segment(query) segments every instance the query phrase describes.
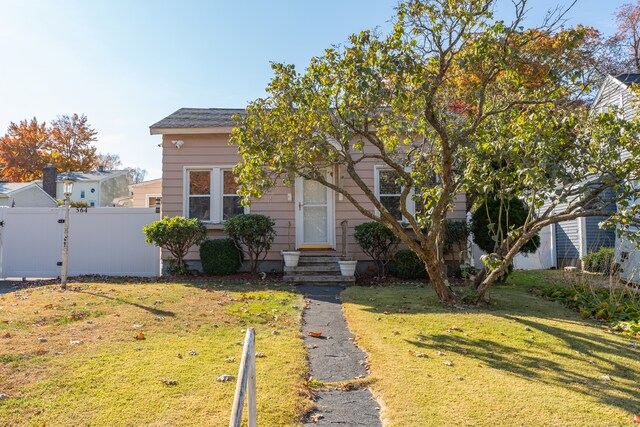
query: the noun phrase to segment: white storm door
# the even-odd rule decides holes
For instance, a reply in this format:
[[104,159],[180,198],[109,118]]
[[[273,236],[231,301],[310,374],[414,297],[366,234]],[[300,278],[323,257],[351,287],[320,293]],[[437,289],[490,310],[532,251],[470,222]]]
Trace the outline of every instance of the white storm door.
[[[334,214],[334,194],[332,190],[317,182],[299,177],[296,180],[296,202],[295,206],[296,212],[296,244],[298,248],[334,248],[335,233]],[[327,180],[331,179],[330,171],[327,171]]]

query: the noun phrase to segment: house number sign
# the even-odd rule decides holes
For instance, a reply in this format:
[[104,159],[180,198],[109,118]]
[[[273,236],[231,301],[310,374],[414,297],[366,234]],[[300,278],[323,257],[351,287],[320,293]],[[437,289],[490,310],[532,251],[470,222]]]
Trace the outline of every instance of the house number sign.
[[88,208],[84,207],[78,207],[77,209],[76,207],[76,212],[79,213],[86,213],[88,212]]

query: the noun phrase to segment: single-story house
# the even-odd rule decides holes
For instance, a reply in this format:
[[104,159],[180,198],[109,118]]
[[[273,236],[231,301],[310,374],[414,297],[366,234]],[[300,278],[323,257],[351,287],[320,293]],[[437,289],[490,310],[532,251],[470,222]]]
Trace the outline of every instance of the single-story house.
[[135,184],[129,186],[132,196],[132,207],[137,208],[151,208],[156,207],[157,204],[161,204],[162,194],[162,178],[145,181]]
[[[230,217],[245,212],[258,213],[270,216],[276,223],[277,237],[261,268],[267,271],[280,270],[282,257],[281,251],[295,248],[310,254],[341,256],[343,244],[343,223],[346,227],[346,245],[349,257],[362,261],[370,259],[359,248],[354,239],[354,226],[370,220],[362,215],[350,202],[321,184],[298,177],[292,185],[279,184],[260,199],[253,200],[249,209],[240,204],[233,168],[241,159],[235,146],[229,145],[230,134],[234,124],[232,116],[245,113],[243,109],[197,108],[183,108],[150,126],[151,135],[162,135],[162,216],[184,216],[198,218],[205,223],[211,238],[223,237],[223,223]],[[368,182],[382,202],[388,204],[390,210],[399,203],[400,194],[396,187],[393,171],[371,158],[357,164],[359,175]],[[346,174],[336,168],[327,170],[327,177],[353,192],[354,196],[367,201],[365,196]],[[455,208],[450,214],[451,219],[465,220],[465,195],[457,196]],[[186,260],[197,267],[198,256],[197,247],[192,249]]]
[[154,208],[161,204],[161,193],[162,179],[156,179],[154,180],[145,181],[135,184],[128,185],[129,191],[129,195],[113,199],[116,207],[142,208]]
[[[115,198],[130,197],[129,185],[132,184],[129,170],[115,170],[105,171],[100,170],[87,172],[77,171],[69,172],[74,182],[71,200],[75,202],[85,202],[88,206],[95,207],[111,207],[116,206]],[[49,165],[43,169],[43,179],[36,181],[42,188],[54,198],[59,199],[64,199],[63,188],[63,180],[66,176],[67,172],[59,173],[55,167]]]
[[17,207],[54,207],[58,206],[57,201],[43,190],[40,186],[33,182],[26,182],[22,183],[0,183],[0,206]]

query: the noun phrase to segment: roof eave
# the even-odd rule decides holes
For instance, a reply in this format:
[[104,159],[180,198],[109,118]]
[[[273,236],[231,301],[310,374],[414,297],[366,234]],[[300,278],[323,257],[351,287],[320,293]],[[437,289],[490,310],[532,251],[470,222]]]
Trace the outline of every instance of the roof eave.
[[164,128],[156,127],[158,128],[150,127],[150,135],[169,135],[202,134],[224,134],[231,133],[233,126],[217,126],[215,127],[187,128]]

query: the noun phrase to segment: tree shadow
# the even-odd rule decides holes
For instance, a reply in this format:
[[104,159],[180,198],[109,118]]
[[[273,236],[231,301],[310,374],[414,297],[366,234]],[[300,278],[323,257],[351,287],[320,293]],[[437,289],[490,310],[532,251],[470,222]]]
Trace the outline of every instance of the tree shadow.
[[[374,298],[358,298],[350,302],[365,306],[364,310],[379,315],[384,311],[395,316],[402,316],[401,322],[405,324],[416,314],[439,314],[488,315],[519,323],[517,330],[530,330],[531,338],[522,337],[523,345],[506,344],[496,337],[480,338],[454,330],[418,335],[413,339],[405,339],[417,352],[427,350],[447,352],[476,360],[491,368],[506,372],[523,379],[564,388],[599,400],[605,404],[636,413],[640,411],[640,372],[632,366],[640,361],[640,351],[631,345],[632,340],[627,341],[619,336],[594,333],[598,327],[594,322],[582,319],[578,314],[569,309],[526,293],[523,289],[515,290],[511,285],[496,301],[494,305],[486,307],[448,306],[440,304],[431,296],[431,292],[399,287],[385,296]],[[541,333],[562,341],[564,345],[557,345],[539,340]],[[584,327],[582,331],[569,329],[572,324]],[[518,297],[519,301],[513,302],[512,297]]]
[[133,302],[127,300],[120,297],[113,297],[99,293],[92,292],[80,290],[75,291],[75,292],[105,299],[112,301],[126,304],[146,311],[157,316],[170,317],[175,317],[175,313],[171,311],[164,310],[154,307],[148,306]]

